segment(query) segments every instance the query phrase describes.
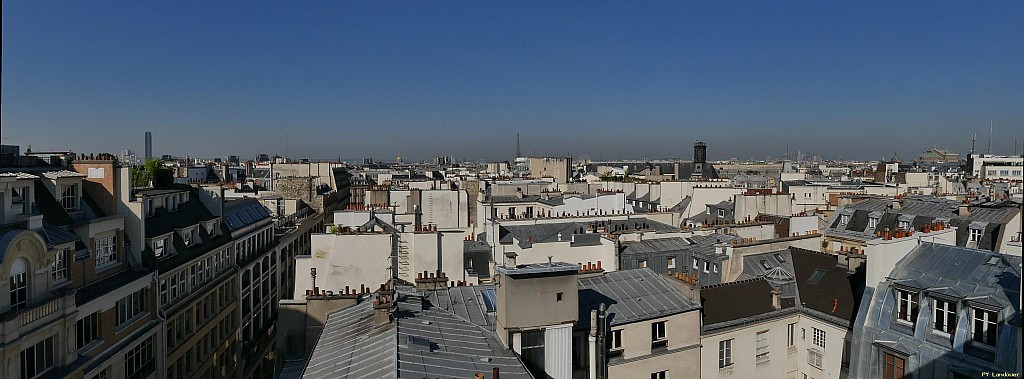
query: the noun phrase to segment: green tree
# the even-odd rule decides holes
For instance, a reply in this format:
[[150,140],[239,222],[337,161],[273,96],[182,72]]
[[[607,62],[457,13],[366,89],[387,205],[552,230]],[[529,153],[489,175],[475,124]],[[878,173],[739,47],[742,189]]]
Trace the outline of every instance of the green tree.
[[170,168],[164,167],[162,161],[156,159],[146,160],[143,166],[133,168],[131,178],[134,187],[146,187],[150,186],[161,187],[165,187],[174,183],[173,172]]

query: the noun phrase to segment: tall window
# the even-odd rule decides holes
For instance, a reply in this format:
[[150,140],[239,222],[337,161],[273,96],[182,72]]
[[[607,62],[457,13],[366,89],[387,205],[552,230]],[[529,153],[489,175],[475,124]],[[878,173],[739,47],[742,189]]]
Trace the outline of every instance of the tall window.
[[884,353],[884,358],[883,379],[904,379],[905,363],[905,359],[888,353]]
[[698,260],[695,256],[695,258],[693,258],[693,267],[694,269],[698,269],[699,267]]
[[78,210],[77,195],[77,184],[70,184],[68,185],[60,185],[60,202],[63,208],[69,212]]
[[10,297],[11,310],[18,310],[23,309],[27,306],[28,288],[28,275],[29,267],[24,259],[18,259],[13,263],[9,279]]
[[145,304],[146,298],[145,289],[141,289],[117,301],[118,319],[117,325],[120,326],[139,315],[145,311]]
[[824,349],[826,344],[826,335],[825,331],[817,328],[812,328],[813,332],[812,337],[812,344],[823,349]]
[[996,346],[997,334],[997,312],[972,308],[972,340],[990,346]]
[[667,379],[668,377],[668,372],[667,370],[665,371],[661,371],[653,373],[650,376],[651,379]]
[[934,329],[944,333],[951,334],[954,332],[956,324],[956,306],[953,302],[935,299],[934,325]]
[[898,313],[897,315],[898,319],[912,323],[916,322],[918,310],[917,294],[909,291],[901,290],[896,290],[897,298]]
[[711,266],[710,262],[706,261],[704,261],[704,266],[703,270],[705,273],[709,273],[710,271],[710,266]]
[[188,231],[183,231],[182,233],[182,237],[185,245],[187,246],[191,246],[192,244],[192,237],[193,237],[191,232],[190,230]]
[[676,267],[675,262],[675,258],[673,257],[668,257],[667,260],[667,268],[672,269],[673,269]]
[[116,236],[109,236],[96,239],[96,266],[99,267],[117,261],[116,250]]
[[719,367],[722,368],[727,367],[732,365],[732,345],[733,339],[727,339],[719,342]]
[[155,256],[159,258],[163,256],[165,253],[165,240],[161,238],[161,239],[154,240],[154,252]]
[[622,349],[622,330],[621,329],[617,330],[612,330],[609,335],[609,349]]
[[666,323],[663,321],[659,322],[651,323],[652,337],[652,342],[657,342],[666,340],[666,333],[665,329]]
[[869,223],[868,227],[873,229],[874,228],[877,226],[878,218],[871,217],[873,218],[869,218]]
[[535,332],[527,332],[521,334],[522,340],[521,356],[529,370],[537,377],[543,377],[545,364],[544,359],[544,331],[537,331]]
[[140,379],[148,376],[155,371],[154,358],[154,353],[152,343],[152,336],[124,354],[125,370],[125,374],[128,379]]
[[68,249],[61,249],[56,251],[55,259],[51,269],[51,279],[52,283],[59,283],[67,280],[67,259]]
[[795,346],[795,339],[796,323],[791,323],[787,325],[787,347],[790,347]]
[[844,225],[848,224],[850,220],[850,216],[848,215],[840,215],[840,225]]
[[769,356],[769,331],[765,330],[757,333],[756,336],[756,362],[762,362],[768,360]]
[[20,352],[21,374],[21,379],[29,379],[38,377],[53,368],[53,352],[54,338],[51,336]]
[[76,322],[76,345],[78,350],[80,350],[100,337],[100,330],[99,332],[100,323],[99,312],[95,312]]

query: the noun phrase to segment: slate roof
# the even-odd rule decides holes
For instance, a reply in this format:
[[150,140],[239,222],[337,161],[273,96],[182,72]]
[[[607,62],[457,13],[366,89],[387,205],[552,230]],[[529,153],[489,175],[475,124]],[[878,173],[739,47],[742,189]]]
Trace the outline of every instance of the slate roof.
[[[703,324],[707,325],[746,318],[776,311],[772,304],[772,287],[764,278],[757,278],[740,281],[713,285],[701,288],[701,305],[703,309]],[[735,301],[742,298],[744,301]]]
[[367,300],[340,311],[330,314],[302,377],[309,378],[419,378],[427,377],[471,378],[477,373],[489,373],[495,367],[499,368],[503,378],[532,378],[528,370],[514,353],[503,346],[494,333],[439,307],[423,307],[409,288],[399,288],[398,307],[393,322],[377,323],[371,301]]
[[517,241],[521,247],[528,248],[534,243],[558,242],[558,233],[562,233],[562,241],[570,241],[573,234],[583,234],[590,233],[590,227],[593,226],[601,230],[607,228],[609,233],[618,234],[641,231],[652,232],[679,231],[677,227],[644,218],[632,218],[624,220],[610,220],[590,222],[576,222],[542,223],[523,225],[499,225],[499,243],[508,244]]
[[87,176],[77,172],[66,170],[58,170],[56,171],[48,171],[43,173],[43,176],[50,179],[64,178],[73,177],[83,177]]
[[647,268],[609,272],[599,276],[580,279],[579,306],[579,319],[574,328],[579,329],[590,329],[590,311],[597,309],[603,302],[606,306],[609,323],[612,326],[658,318],[698,309],[700,305],[689,299],[668,281],[669,279]]

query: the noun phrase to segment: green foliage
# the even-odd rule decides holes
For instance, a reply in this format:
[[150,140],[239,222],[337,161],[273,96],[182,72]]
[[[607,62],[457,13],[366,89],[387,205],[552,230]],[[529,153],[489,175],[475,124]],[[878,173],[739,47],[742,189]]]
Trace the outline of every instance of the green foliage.
[[146,187],[150,186],[159,187],[166,187],[171,185],[174,181],[173,172],[170,168],[164,167],[160,160],[152,159],[145,162],[143,166],[133,168],[131,174],[132,183],[134,187]]

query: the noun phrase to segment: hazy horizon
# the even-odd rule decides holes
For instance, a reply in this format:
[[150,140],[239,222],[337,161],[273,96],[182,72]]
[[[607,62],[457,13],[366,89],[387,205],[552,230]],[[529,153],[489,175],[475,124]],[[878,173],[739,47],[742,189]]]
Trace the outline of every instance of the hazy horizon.
[[521,133],[522,154],[544,156],[588,155],[594,159],[688,158],[695,140],[706,141],[710,160],[780,158],[787,150],[834,159],[878,160],[896,153],[906,161],[935,146],[966,154],[977,132],[977,150],[987,152],[990,119],[993,125],[992,153],[1011,154],[1024,129],[1024,68],[1024,3],[777,3],[747,2],[702,4],[593,2],[584,4],[516,3],[243,3],[3,2],[2,143],[42,150],[118,153],[121,149],[143,150],[144,131],[153,131],[155,155],[214,157],[236,155],[248,160],[260,153],[298,158],[392,160],[399,155],[416,162],[441,155],[470,160],[508,160],[514,156],[516,131]]

